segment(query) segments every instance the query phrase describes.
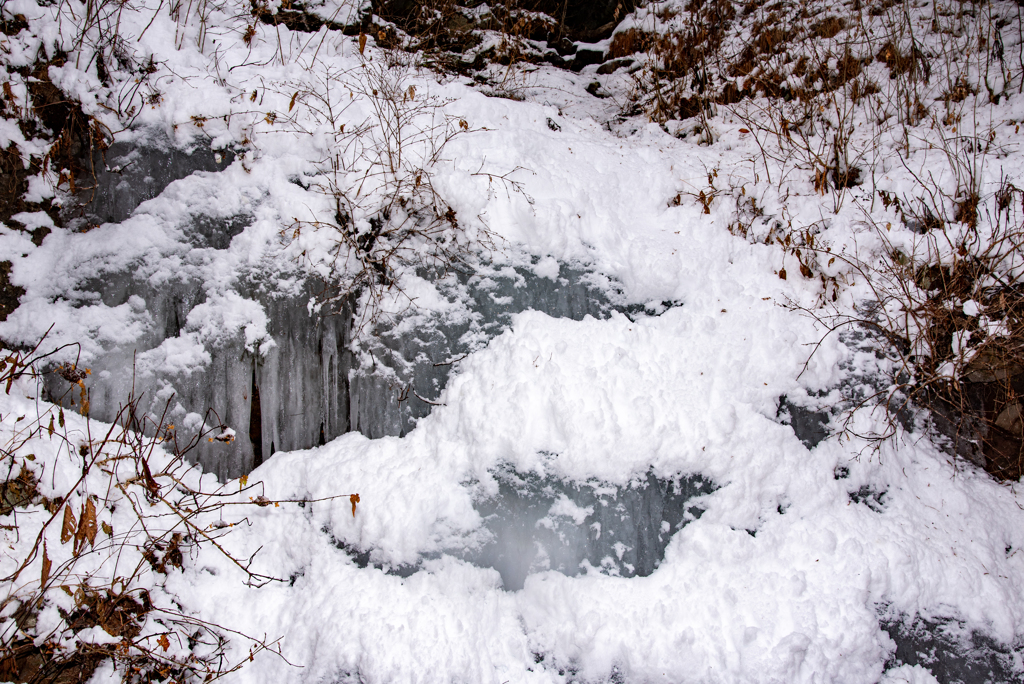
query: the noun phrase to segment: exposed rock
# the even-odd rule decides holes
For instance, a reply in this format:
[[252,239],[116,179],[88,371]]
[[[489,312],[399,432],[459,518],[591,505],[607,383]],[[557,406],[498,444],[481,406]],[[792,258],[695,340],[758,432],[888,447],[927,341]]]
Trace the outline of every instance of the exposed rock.
[[25,294],[25,289],[10,282],[10,275],[12,264],[10,261],[0,261],[0,321],[5,321],[8,315],[14,311],[18,306],[20,302],[20,297]]
[[965,377],[969,382],[980,383],[987,383],[1006,380],[1010,378],[1024,373],[1024,369],[1012,360],[1001,357],[986,349],[975,355],[967,364]]
[[604,60],[604,51],[595,49],[581,47],[577,50],[570,66],[570,69],[575,72],[579,72],[585,67],[589,65],[602,63]]
[[635,60],[628,58],[623,58],[604,63],[597,69],[597,73],[601,75],[607,75],[612,73],[621,68],[628,67],[634,64]]
[[542,12],[556,19],[564,26],[565,34],[574,40],[589,42],[595,42],[611,35],[616,25],[628,14],[636,9],[636,0],[525,0],[519,3],[520,9]]
[[276,12],[269,11],[266,4],[254,5],[253,12],[262,23],[273,26],[282,25],[294,31],[313,33],[326,26],[329,31],[338,31],[348,35],[358,35],[361,30],[368,29],[369,25],[369,15],[360,14],[352,17],[350,12],[334,18],[347,20],[348,23],[341,22],[323,18],[303,7],[301,3],[294,2],[287,6],[278,6]]
[[[504,11],[516,10],[527,13],[540,13],[551,18],[550,23],[556,27],[556,32],[546,38],[554,47],[554,42],[564,38],[575,41],[595,42],[609,37],[618,23],[636,8],[636,0],[522,0],[516,4],[503,7]],[[389,21],[394,21],[404,28],[424,23],[423,17],[433,15],[435,10],[450,11],[450,7],[433,6],[429,3],[419,2],[412,0],[373,0],[373,13]],[[537,39],[541,36],[529,35],[531,39]]]
[[1000,413],[995,421],[996,426],[1006,431],[1019,437],[1024,435],[1024,423],[1022,423],[1022,407],[1020,402],[1013,402],[1005,407]]

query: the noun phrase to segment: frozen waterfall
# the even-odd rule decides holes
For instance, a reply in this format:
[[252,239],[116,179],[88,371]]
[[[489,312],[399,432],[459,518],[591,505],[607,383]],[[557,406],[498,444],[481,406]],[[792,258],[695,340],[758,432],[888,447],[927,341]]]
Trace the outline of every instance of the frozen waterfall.
[[[149,322],[132,344],[115,345],[89,361],[90,416],[110,421],[132,393],[151,420],[174,425],[179,447],[221,424],[234,430],[231,443],[201,438],[192,457],[223,480],[247,473],[276,451],[309,448],[354,429],[372,438],[407,434],[437,401],[456,362],[510,326],[512,314],[532,308],[557,318],[607,317],[613,309],[614,286],[606,277],[550,260],[534,265],[505,266],[478,264],[447,273],[421,272],[412,278],[436,292],[441,303],[424,309],[414,302],[405,310],[357,327],[358,313],[349,299],[330,311],[311,306],[323,292],[324,284],[290,273],[291,289],[278,289],[273,278],[251,266],[216,287],[196,274],[202,269],[179,269],[156,283],[133,267],[80,282],[74,295],[80,301],[129,308]],[[139,147],[118,143],[94,160],[98,171],[94,186],[80,192],[77,222],[85,226],[128,219],[140,203],[158,195],[174,181],[198,172],[204,185],[213,185],[232,155],[199,146],[183,151],[167,144]],[[209,216],[196,210],[181,225],[169,263],[209,263],[253,223],[252,215]],[[240,310],[265,323],[265,340],[227,328],[232,310]],[[47,395],[73,409],[79,393],[56,374],[48,374]]]

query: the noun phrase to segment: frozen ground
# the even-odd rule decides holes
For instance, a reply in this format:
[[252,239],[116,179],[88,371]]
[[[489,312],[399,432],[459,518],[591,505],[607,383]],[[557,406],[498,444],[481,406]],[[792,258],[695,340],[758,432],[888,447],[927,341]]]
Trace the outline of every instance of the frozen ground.
[[[809,182],[786,197],[756,176],[757,145],[725,111],[714,120],[719,142],[703,147],[640,118],[618,119],[616,101],[587,95],[588,78],[545,67],[518,75],[520,100],[484,96],[468,79],[442,79],[409,69],[401,85],[470,129],[450,140],[432,171],[434,188],[468,231],[491,231],[487,260],[555,280],[563,263],[610,278],[635,313],[574,320],[526,310],[511,317],[509,328],[459,361],[432,411],[405,436],[370,439],[353,431],[314,449],[276,452],[247,477],[273,499],[310,499],[359,492],[355,514],[347,501],[258,507],[223,543],[240,559],[256,554],[253,569],[284,580],[254,589],[224,557],[204,548],[163,579],[163,595],[200,619],[280,643],[282,657],[264,651],[230,680],[256,683],[299,682],[839,682],[858,684],[937,681],[922,665],[896,664],[896,645],[883,625],[941,622],[962,636],[977,633],[1000,647],[1007,677],[1024,677],[1024,495],[948,455],[922,430],[877,445],[848,435],[830,437],[809,450],[777,416],[782,396],[800,403],[884,362],[828,336],[823,331],[801,309],[818,305],[823,283],[803,277],[793,255],[728,231],[741,197],[757,192],[766,231],[775,223],[816,224],[835,249],[873,244],[856,209],[830,213]],[[175,22],[152,7],[120,18],[140,57],[154,56],[159,103],[141,107],[126,141],[164,136],[173,145],[232,149],[233,163],[175,180],[123,220],[80,233],[56,226],[38,247],[21,232],[0,227],[0,250],[13,262],[12,281],[27,290],[18,309],[0,327],[0,336],[16,344],[34,341],[52,326],[49,343],[80,342],[83,365],[123,372],[134,352],[140,378],[166,387],[222,357],[267,356],[278,346],[253,281],[269,292],[297,296],[302,269],[330,271],[330,240],[315,230],[285,241],[295,222],[334,211],[316,185],[339,123],[318,118],[304,94],[327,84],[353,105],[340,117],[353,127],[369,115],[370,98],[349,88],[365,67],[388,59],[371,41],[361,57],[357,37],[260,29],[249,46],[242,39],[247,17],[217,10],[201,50],[197,22]],[[699,477],[710,484],[692,501],[704,512],[672,530],[658,566],[646,576],[621,576],[619,563],[584,562],[574,577],[535,565],[519,591],[505,590],[498,570],[466,561],[489,542],[483,503],[500,493],[502,471],[542,480],[603,488],[606,502],[650,475],[662,481]],[[204,293],[170,335],[144,296],[105,302],[94,283],[126,273],[152,291],[188,285]],[[6,39],[8,64],[29,63],[57,35],[51,7],[10,0],[2,12],[25,14],[33,28]],[[50,76],[102,118],[113,91],[70,63]],[[36,388],[26,384],[0,399],[3,434],[14,434],[16,417],[45,410]],[[188,237],[197,215],[222,219],[245,215],[244,227],[214,246]],[[450,306],[433,285],[409,272],[402,285],[419,306],[445,316]],[[548,529],[591,520],[584,504],[552,495]],[[996,128],[1007,154],[988,177],[1020,176],[1019,146],[1011,125]],[[39,437],[30,469],[60,478],[66,456]],[[994,118],[1019,119],[1024,100],[1018,94],[992,110]],[[866,409],[851,416],[854,433],[869,434],[881,418]],[[724,193],[705,211],[696,193],[713,188],[744,188],[742,195]],[[837,293],[848,312],[867,290],[855,282]],[[907,176],[880,159],[876,171],[897,189]],[[400,321],[409,302],[396,297],[381,306]],[[893,241],[912,240],[911,231],[895,226]],[[19,221],[53,225],[42,213]],[[7,124],[0,133],[28,147]],[[68,413],[69,424],[84,431],[84,419]],[[246,377],[225,390],[245,393]]]

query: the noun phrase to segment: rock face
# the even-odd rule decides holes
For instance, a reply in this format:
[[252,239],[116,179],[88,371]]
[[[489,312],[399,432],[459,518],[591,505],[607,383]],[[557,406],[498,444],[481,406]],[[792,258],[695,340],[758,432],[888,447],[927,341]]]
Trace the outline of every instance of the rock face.
[[[559,33],[549,38],[550,43],[563,38],[586,43],[596,42],[610,36],[617,23],[636,8],[636,0],[522,0],[514,5],[514,9],[545,14],[552,18],[559,28]],[[415,22],[421,13],[432,9],[429,3],[406,0],[373,0],[373,12],[386,19],[404,25]],[[513,9],[510,3],[507,9]]]
[[520,8],[547,14],[563,24],[569,39],[585,42],[594,42],[609,37],[617,23],[636,8],[636,0],[528,0],[519,4]]

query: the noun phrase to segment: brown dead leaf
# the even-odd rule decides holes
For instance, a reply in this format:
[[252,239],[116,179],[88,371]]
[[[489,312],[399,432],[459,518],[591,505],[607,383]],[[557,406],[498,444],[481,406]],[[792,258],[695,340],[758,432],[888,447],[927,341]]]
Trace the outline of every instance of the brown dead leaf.
[[46,545],[44,541],[44,548],[42,560],[41,581],[41,589],[45,590],[47,584],[49,579],[52,564],[50,559],[48,557]]
[[157,497],[159,494],[159,486],[153,477],[151,471],[145,458],[141,458],[141,462],[143,470],[143,476],[144,484],[146,488],[152,496]]
[[787,274],[785,269],[784,268],[779,270],[778,274],[780,279],[785,280],[787,279]]
[[76,540],[80,547],[85,545],[83,542],[87,540],[91,546],[94,546],[95,539],[97,532],[97,522],[95,505],[90,497],[83,507],[80,517],[78,535],[81,539]]
[[291,98],[288,109],[289,113],[294,107],[299,93],[300,92],[296,91]]
[[367,41],[367,37],[366,34],[361,32],[359,35],[358,41],[359,47],[359,52],[361,56],[364,52]]
[[88,416],[90,409],[90,403],[87,389],[83,382],[79,382],[80,388],[80,403],[81,401],[80,411],[81,415]]
[[158,645],[162,647],[163,651],[167,651],[170,645],[169,641],[166,634],[162,634],[157,641]]
[[357,505],[360,501],[360,497],[358,493],[350,495],[350,499],[352,510],[352,514],[355,518]]
[[76,536],[77,526],[75,517],[68,504],[67,506],[66,504],[63,519],[60,538],[62,543],[66,543]]
[[113,530],[110,524],[105,521],[101,522],[101,528],[104,533],[108,536],[113,536]]

